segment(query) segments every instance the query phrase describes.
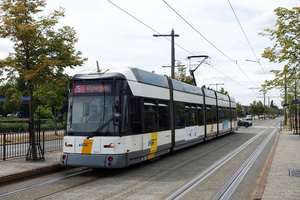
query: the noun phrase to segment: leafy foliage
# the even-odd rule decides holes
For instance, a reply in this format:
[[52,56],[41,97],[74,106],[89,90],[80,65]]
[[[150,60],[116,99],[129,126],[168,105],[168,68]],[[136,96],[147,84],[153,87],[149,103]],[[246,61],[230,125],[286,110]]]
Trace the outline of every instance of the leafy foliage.
[[[300,33],[299,29],[300,25],[300,7],[295,7],[290,10],[282,7],[275,9],[274,11],[277,16],[277,20],[275,25],[273,29],[268,28],[264,30],[264,32],[259,35],[265,36],[269,36],[271,41],[273,41],[276,43],[271,47],[266,47],[262,55],[265,58],[269,59],[270,62],[279,63],[285,62],[283,70],[271,70],[275,75],[275,79],[271,80],[266,80],[262,90],[265,93],[274,87],[283,87],[286,83],[288,86],[293,83],[295,79],[299,79],[299,69],[297,68],[299,64],[299,60],[300,46],[299,42],[300,38]],[[294,97],[297,98],[297,95]]]
[[19,111],[21,107],[22,103],[21,99],[22,97],[22,96],[21,92],[17,92],[19,91],[15,88],[10,88],[6,90],[5,94],[5,98],[6,98],[2,106],[4,111],[7,113],[10,113],[14,111]]
[[257,115],[263,114],[264,112],[264,107],[262,102],[260,101],[256,102],[256,100],[254,100],[253,103],[250,103],[250,111],[249,109],[250,114]]
[[236,105],[237,107],[237,115],[240,117],[245,115],[244,110],[243,112],[243,107],[238,101]]
[[186,67],[184,67],[184,66],[180,64],[176,65],[178,66],[178,70],[179,71],[175,72],[175,79],[179,81],[184,82],[188,84],[194,85],[194,84],[193,80],[191,76],[186,76]]
[[45,107],[39,106],[36,111],[34,115],[34,117],[37,119],[38,118],[37,113],[38,111],[40,114],[40,119],[53,119],[54,117],[52,111],[51,112],[51,107],[43,108]]
[[[20,78],[28,87],[29,97],[29,110],[31,142],[33,144],[35,143],[33,135],[33,110],[34,112],[33,103],[34,99],[33,94],[35,87],[47,85],[58,80],[65,80],[66,76],[63,71],[67,67],[73,68],[77,66],[81,66],[88,58],[81,58],[81,51],[76,52],[74,45],[79,40],[75,37],[76,31],[71,26],[65,26],[57,30],[54,29],[60,18],[64,17],[65,9],[61,8],[53,11],[49,14],[45,16],[40,16],[37,14],[41,13],[46,5],[45,0],[0,0],[0,37],[10,39],[13,43],[14,52],[10,53],[6,58],[0,60],[0,75],[6,72],[5,80],[14,80],[18,74]],[[36,153],[33,148],[33,159],[36,159]]]

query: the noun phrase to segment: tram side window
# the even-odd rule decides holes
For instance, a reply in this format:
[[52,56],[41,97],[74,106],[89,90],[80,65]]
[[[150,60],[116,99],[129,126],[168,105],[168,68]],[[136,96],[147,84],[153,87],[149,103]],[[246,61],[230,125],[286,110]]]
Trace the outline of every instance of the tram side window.
[[211,106],[207,106],[206,108],[206,112],[207,124],[216,124],[217,122],[217,107],[215,106],[209,105]]
[[206,123],[208,124],[212,124],[212,117],[211,110],[211,106],[206,106]]
[[158,130],[158,120],[157,120],[159,113],[158,115],[158,110],[156,102],[156,100],[152,100],[146,99],[144,101],[144,111],[145,129],[145,133],[157,132]]
[[204,125],[204,120],[203,115],[204,117],[203,110],[203,105],[197,105],[197,109],[198,123],[199,127],[200,126]]
[[186,118],[185,116],[186,122],[186,126],[195,126],[197,121],[196,106],[192,104],[185,104],[185,112]]
[[159,131],[170,130],[170,115],[169,102],[167,101],[160,100],[158,105],[159,107],[158,106],[159,112],[158,116],[159,122]]
[[226,121],[230,121],[230,108],[226,108]]
[[135,134],[139,134],[142,133],[142,124],[141,107],[141,99],[139,98],[132,98],[130,102],[130,112],[131,132]]
[[219,123],[221,123],[227,121],[228,121],[227,108],[223,107],[219,107]]
[[231,121],[237,121],[236,111],[235,107],[234,109],[231,109]]
[[217,107],[215,106],[211,106],[211,116],[212,124],[216,124],[217,122],[217,113],[218,115],[217,111]]
[[175,128],[184,128],[185,124],[185,114],[184,116],[185,108],[185,104],[180,102],[176,102],[175,104],[176,110]]

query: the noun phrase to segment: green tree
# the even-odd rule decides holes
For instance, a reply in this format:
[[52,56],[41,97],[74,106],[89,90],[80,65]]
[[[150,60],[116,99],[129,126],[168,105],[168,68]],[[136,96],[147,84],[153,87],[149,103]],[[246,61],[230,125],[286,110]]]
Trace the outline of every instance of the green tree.
[[245,115],[243,109],[243,107],[238,101],[236,105],[237,107],[237,116],[240,117]]
[[11,88],[15,88],[15,83],[13,81],[9,81],[4,84],[0,86],[0,98],[5,98],[5,94],[6,90]]
[[10,88],[6,90],[5,94],[5,98],[6,98],[2,106],[4,111],[7,113],[10,113],[15,111],[19,111],[21,107],[22,103],[22,99],[21,101],[22,96],[21,92],[20,92],[15,88]]
[[264,107],[261,101],[257,102],[256,101],[255,99],[251,105],[250,103],[250,108],[249,113],[255,115],[259,115],[264,113]]
[[226,90],[222,87],[219,92],[220,93],[225,95],[229,95],[228,91],[224,91]]
[[299,62],[300,56],[299,58],[300,46],[299,42],[300,38],[300,33],[299,29],[300,25],[300,7],[295,7],[290,10],[286,8],[280,7],[273,10],[277,16],[277,20],[275,25],[273,29],[268,28],[263,31],[260,35],[265,36],[269,36],[271,40],[275,42],[274,46],[265,48],[262,57],[269,59],[270,62],[279,63],[285,62],[283,70],[271,70],[271,72],[275,73],[275,79],[271,80],[266,80],[263,85],[263,91],[265,92],[275,87],[283,87],[285,83],[289,84],[292,80],[299,79],[299,69],[297,69]]
[[175,72],[175,80],[176,80],[187,83],[188,84],[194,85],[193,78],[189,75],[190,76],[186,76],[186,67],[185,67],[179,62],[178,64],[177,62],[178,70],[179,71]]
[[201,88],[207,89],[209,90],[216,91],[214,89],[209,87],[209,86],[206,88],[206,85],[202,85]]
[[[17,0],[13,1],[9,0],[0,0],[0,37],[10,39],[13,43],[14,52],[9,54],[5,59],[0,60],[1,76],[4,72],[8,73],[5,79],[15,80],[16,72],[27,85],[29,93],[29,109],[31,144],[35,143],[34,130],[33,124],[34,120],[33,113],[34,113],[33,102],[34,99],[33,94],[35,87],[51,83],[54,80],[64,79],[65,75],[63,70],[67,67],[73,68],[81,65],[88,59],[80,57],[82,52],[76,52],[74,46],[78,40],[75,36],[76,33],[73,27],[65,26],[56,31],[54,28],[66,11],[62,8],[55,10],[46,16],[40,16],[38,15],[46,5],[45,0]],[[36,149],[34,144],[32,150],[32,158],[36,161]]]
[[65,98],[66,91],[65,86],[66,85],[57,85],[54,83],[53,83],[46,86],[40,87],[34,92],[34,97],[35,97],[41,101],[44,105],[44,108],[51,107],[53,107],[54,111],[55,127],[55,135],[57,135],[57,127],[56,114],[56,110],[61,108],[62,107],[62,103]]
[[264,114],[264,106],[262,102],[260,101],[258,101],[257,106],[258,113],[256,114],[259,115]]

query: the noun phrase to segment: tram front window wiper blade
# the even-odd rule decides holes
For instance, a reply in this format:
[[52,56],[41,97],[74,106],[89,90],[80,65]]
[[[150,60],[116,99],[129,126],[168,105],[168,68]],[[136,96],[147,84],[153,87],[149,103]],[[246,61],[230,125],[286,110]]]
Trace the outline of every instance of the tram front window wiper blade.
[[91,135],[87,137],[87,139],[91,138],[97,134],[103,131],[101,130],[108,125],[113,121],[114,117],[113,117],[107,121],[101,125],[100,124],[99,128],[94,131],[93,131]]

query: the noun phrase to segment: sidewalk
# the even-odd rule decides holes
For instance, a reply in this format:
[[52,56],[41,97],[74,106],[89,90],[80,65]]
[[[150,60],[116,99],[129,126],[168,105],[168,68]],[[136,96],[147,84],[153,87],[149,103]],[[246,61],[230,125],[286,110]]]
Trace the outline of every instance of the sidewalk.
[[[270,168],[262,198],[264,200],[274,199],[278,199],[293,200],[300,199],[300,139],[299,135],[293,135],[291,131],[282,131],[279,137],[278,144],[273,161]],[[297,175],[294,177],[290,177],[290,170],[296,170],[294,174]]]
[[57,151],[46,153],[44,154],[45,160],[43,161],[26,161],[26,157],[16,159],[12,159],[0,162],[0,184],[9,181],[29,176],[34,175],[48,171],[62,168],[59,164],[60,162],[60,156],[62,152],[62,150],[58,151]]

